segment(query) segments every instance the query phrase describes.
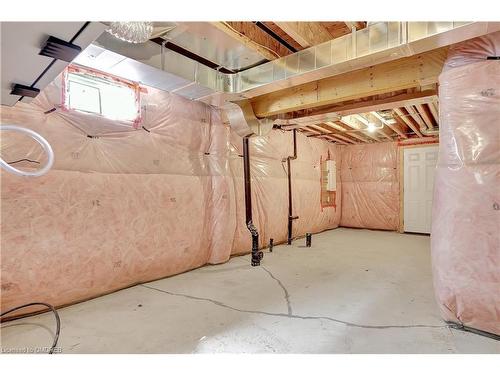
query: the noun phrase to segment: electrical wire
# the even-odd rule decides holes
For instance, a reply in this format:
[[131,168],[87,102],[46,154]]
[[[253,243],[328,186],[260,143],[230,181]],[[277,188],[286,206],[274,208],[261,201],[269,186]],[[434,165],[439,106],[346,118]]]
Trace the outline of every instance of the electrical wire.
[[13,164],[25,161],[28,162],[40,164],[40,162],[38,161],[25,158],[17,160],[11,162],[7,162],[7,164]]
[[56,332],[53,341],[53,343],[49,351],[49,354],[53,354],[54,350],[57,345],[59,337],[60,331],[60,319],[59,315],[56,310],[53,306],[47,303],[41,302],[34,302],[15,307],[7,311],[3,312],[0,314],[0,318],[10,313],[30,306],[41,305],[46,307],[50,309],[53,313],[55,317],[56,323]]

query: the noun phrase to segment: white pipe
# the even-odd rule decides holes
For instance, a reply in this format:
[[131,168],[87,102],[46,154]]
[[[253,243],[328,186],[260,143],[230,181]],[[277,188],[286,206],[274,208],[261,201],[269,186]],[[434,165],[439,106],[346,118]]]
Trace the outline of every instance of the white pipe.
[[42,147],[47,155],[47,163],[40,169],[36,171],[32,172],[22,171],[13,167],[6,162],[0,158],[0,167],[7,171],[20,176],[36,177],[41,176],[45,174],[49,171],[53,164],[54,160],[54,154],[52,149],[48,141],[39,134],[32,130],[14,125],[0,125],[0,131],[6,130],[7,131],[12,131],[27,134],[37,141]]

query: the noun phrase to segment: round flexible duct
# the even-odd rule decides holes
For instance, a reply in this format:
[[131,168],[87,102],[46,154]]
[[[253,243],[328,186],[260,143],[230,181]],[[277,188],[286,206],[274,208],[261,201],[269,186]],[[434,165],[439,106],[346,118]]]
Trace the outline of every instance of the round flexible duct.
[[47,162],[42,168],[38,170],[33,172],[23,171],[13,167],[2,159],[0,157],[0,166],[5,170],[19,176],[37,177],[41,176],[45,174],[49,171],[53,164],[54,160],[54,154],[52,149],[50,145],[47,140],[37,133],[32,130],[14,125],[1,125],[0,128],[1,131],[12,131],[27,134],[37,141],[42,147],[46,153],[48,158]]

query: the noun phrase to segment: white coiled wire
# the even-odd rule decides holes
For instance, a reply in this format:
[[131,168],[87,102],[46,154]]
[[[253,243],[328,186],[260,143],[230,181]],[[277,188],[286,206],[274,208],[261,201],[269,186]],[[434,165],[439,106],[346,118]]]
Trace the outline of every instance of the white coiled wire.
[[12,131],[26,134],[30,136],[38,142],[42,147],[47,155],[47,161],[45,165],[41,168],[33,172],[23,171],[13,167],[6,162],[0,158],[0,166],[5,170],[19,176],[37,177],[41,176],[45,174],[49,171],[53,164],[54,160],[54,154],[52,149],[48,141],[39,134],[32,130],[14,125],[0,125],[0,131]]

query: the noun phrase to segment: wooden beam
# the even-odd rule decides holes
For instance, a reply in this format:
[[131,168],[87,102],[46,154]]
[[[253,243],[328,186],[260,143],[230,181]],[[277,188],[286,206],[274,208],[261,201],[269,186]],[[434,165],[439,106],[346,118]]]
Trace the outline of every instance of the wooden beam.
[[334,113],[324,113],[326,114],[321,114],[309,116],[304,116],[295,118],[285,119],[275,119],[273,123],[276,125],[284,126],[295,125],[293,124],[302,125],[314,124],[329,121],[336,121],[341,117]]
[[393,110],[398,116],[405,124],[409,126],[410,129],[419,137],[423,137],[423,136],[418,129],[419,128],[412,123],[412,122],[405,113],[404,114],[400,108],[397,108]]
[[447,47],[409,57],[392,61],[323,79],[318,81],[311,82],[265,94],[251,99],[254,112],[258,117],[266,117],[277,114],[332,104],[364,97],[428,85],[437,82],[447,55]]
[[268,60],[273,60],[282,56],[286,56],[292,52],[290,51],[251,22],[211,22],[215,27],[237,40],[246,46],[256,51]]
[[381,111],[402,107],[409,105],[413,105],[429,103],[437,99],[437,89],[418,91],[414,88],[409,90],[401,90],[388,93],[361,98],[354,100],[346,101],[330,105],[290,112],[286,114],[287,118],[293,118],[323,114],[336,114],[341,116],[361,113]]
[[319,44],[327,41],[333,39],[331,35],[326,28],[317,22],[274,22],[278,26],[287,34],[299,44],[305,48]]
[[437,90],[427,90],[423,91],[418,91],[411,93],[398,95],[381,99],[371,100],[353,104],[345,105],[340,104],[335,112],[341,116],[359,113],[379,111],[388,110],[401,107],[423,103],[429,103],[433,101],[437,98]]

